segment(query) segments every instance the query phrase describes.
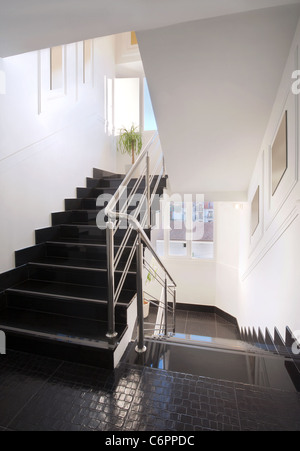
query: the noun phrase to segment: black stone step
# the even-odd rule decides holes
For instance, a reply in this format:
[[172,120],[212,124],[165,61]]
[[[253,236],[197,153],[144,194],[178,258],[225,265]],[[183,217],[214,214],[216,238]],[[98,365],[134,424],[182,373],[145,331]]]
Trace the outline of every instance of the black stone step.
[[94,188],[99,187],[101,180],[108,181],[116,181],[120,185],[124,179],[125,177],[126,176],[116,175],[114,176],[105,177],[99,178],[95,177],[91,178],[92,177],[87,177],[87,181],[86,184],[88,188]]
[[124,178],[125,176],[124,174],[120,174],[114,173],[107,171],[95,168],[93,170],[93,177],[98,179],[107,178]]
[[[87,187],[96,188],[114,188],[115,190],[119,188],[124,179],[123,177],[118,178],[118,177],[111,178],[109,177],[105,177],[107,178],[97,179],[92,179],[88,178],[87,181]],[[138,180],[139,179],[135,178],[131,180],[130,180],[128,184],[128,188],[133,188],[136,184]],[[158,175],[153,178],[151,186],[154,187],[156,182],[157,182],[159,176]],[[145,188],[146,184],[145,177],[141,181],[140,183],[141,187]]]
[[[94,301],[100,301],[103,303],[107,303],[107,287],[103,287],[83,285],[37,280],[27,280],[7,290],[6,293],[16,292],[26,294],[37,294],[42,296],[57,297],[71,300]],[[135,294],[135,290],[126,290],[124,289],[121,294],[118,304],[129,305]]]
[[[94,183],[95,186],[87,187],[85,188],[81,187],[77,188],[77,198],[97,198],[102,195],[106,195],[109,201],[109,196],[113,196],[116,192],[120,185],[122,181],[117,179],[115,180],[101,179],[98,184]],[[132,191],[137,181],[133,179],[128,183],[128,187],[126,191],[126,195],[124,194],[125,199]],[[137,194],[141,194],[145,193],[146,181],[142,180],[139,185],[138,189],[136,191]],[[166,186],[166,179],[164,178],[160,180],[158,187],[158,194],[162,194],[163,190]],[[151,183],[151,191],[152,193],[158,180],[158,176],[155,176]]]
[[[107,265],[107,253],[106,244],[100,244],[96,245],[77,243],[51,242],[48,242],[38,245],[15,252],[16,266],[19,267],[30,262],[41,263],[47,262],[64,266],[74,266],[91,268],[106,269]],[[132,248],[128,246],[124,248],[119,267],[116,269],[123,269],[132,249]],[[120,247],[116,246],[115,245],[115,255]],[[133,267],[135,263],[135,255],[133,261]]]
[[[0,325],[0,329],[6,334],[7,348],[44,355],[55,358],[109,368],[113,368],[114,364],[114,360],[113,355],[118,343],[117,341],[110,343],[106,337],[107,327],[106,322],[77,318],[72,318],[60,315],[55,315],[41,312],[29,311],[12,308],[7,308],[1,312]],[[118,340],[120,340],[127,329],[126,325],[116,324],[116,329],[118,333]]]
[[[97,226],[87,225],[75,225],[63,224],[65,225],[56,226],[38,230],[36,232],[36,244],[40,244],[51,241],[69,243],[106,244],[106,229],[100,230]],[[115,234],[115,244],[121,244],[127,229],[123,228],[118,230]],[[133,244],[136,238],[136,233],[132,232],[128,244]]]
[[[106,300],[99,300],[82,298],[78,297],[64,296],[57,294],[43,293],[41,287],[40,291],[33,292],[35,291],[22,290],[18,287],[7,290],[6,295],[5,306],[12,308],[16,308],[24,310],[35,311],[67,316],[71,318],[75,317],[102,321],[107,323],[108,313]],[[127,311],[128,303],[119,303],[116,307],[115,316],[118,323],[123,324],[127,324]]]
[[[108,200],[104,199],[103,202],[97,205],[97,198],[81,198],[77,199],[66,199],[65,202],[65,206],[66,212],[73,211],[82,211],[90,213],[92,211],[99,213],[99,211],[103,209],[107,204],[110,199],[110,197]],[[126,200],[127,199],[123,198],[125,199],[122,204],[122,208],[124,204]],[[119,211],[119,204],[117,204],[117,211]],[[129,207],[129,210],[134,208],[133,207]]]
[[[96,199],[100,196],[105,196],[104,200],[108,202],[114,195],[116,192],[116,188],[102,187],[104,188],[90,188],[80,187],[78,188],[77,189],[77,198],[82,199],[86,198],[91,199]],[[144,194],[145,192],[145,187],[141,187],[136,190],[137,195],[138,194]],[[128,188],[125,195],[124,196],[125,200],[131,194],[132,188]]]
[[[75,262],[68,266],[60,264],[57,262],[50,262],[44,259],[44,262],[29,263],[28,267],[29,279],[42,281],[78,285],[85,285],[99,287],[107,287],[108,280],[107,277],[107,270],[93,267],[91,268],[87,266],[85,268],[83,265],[77,266]],[[136,273],[132,272],[128,272],[127,276],[124,282],[124,289],[136,291]],[[117,285],[123,273],[120,272],[115,272],[115,279]]]
[[[71,210],[64,212],[52,213],[52,225],[54,226],[66,224],[81,225],[97,225],[97,217],[99,213],[102,208],[99,205],[98,210],[87,210],[79,208],[75,210]],[[128,206],[124,212],[127,214],[131,214],[137,207],[135,206]],[[142,207],[141,212],[142,214],[145,213],[145,207]],[[115,211],[120,211],[119,206],[117,206]]]

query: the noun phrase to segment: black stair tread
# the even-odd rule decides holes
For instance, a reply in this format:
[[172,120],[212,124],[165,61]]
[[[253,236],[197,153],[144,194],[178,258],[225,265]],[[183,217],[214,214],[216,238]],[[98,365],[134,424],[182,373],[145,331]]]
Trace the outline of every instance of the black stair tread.
[[[54,267],[62,268],[66,268],[92,270],[103,272],[107,272],[107,265],[106,260],[100,261],[102,260],[91,260],[71,259],[55,257],[43,257],[29,262],[29,266],[42,267],[47,267],[56,268]],[[119,267],[115,272],[120,272],[121,270]],[[125,268],[126,262],[124,262],[123,265]],[[130,271],[127,273],[130,274],[134,272]]]
[[[18,292],[19,293],[38,295],[46,297],[58,297],[91,301],[107,302],[107,288],[103,287],[97,287],[89,286],[68,284],[53,282],[34,280],[27,280],[7,290],[8,293]],[[135,294],[134,290],[122,290],[119,303],[126,305],[131,301]]]
[[[96,239],[94,239],[86,237],[77,237],[79,238],[74,237],[66,238],[68,237],[63,237],[59,238],[59,237],[55,239],[55,244],[63,244],[61,243],[70,244],[79,244],[87,245],[85,244],[96,245],[100,245],[105,243],[106,241],[106,237],[100,237]],[[50,243],[48,240],[46,243]],[[84,240],[84,241],[81,240],[85,239]]]
[[[102,260],[80,259],[56,257],[43,257],[45,258],[34,259],[29,262],[29,264],[45,265],[62,267],[69,268],[88,269],[103,270],[107,271],[107,260]],[[116,267],[116,272],[120,272],[124,270],[127,263],[127,261],[120,261],[117,268]],[[136,266],[135,260],[133,260],[129,274],[134,272],[135,273],[134,269]]]
[[106,270],[107,265],[105,260],[101,261],[102,260],[87,260],[73,259],[54,257],[42,257],[44,258],[34,259],[28,263],[31,265],[40,266],[62,267],[83,269],[100,270]]
[[[108,348],[108,339],[106,338],[107,328],[107,323],[104,321],[97,321],[39,312],[10,308],[0,312],[0,329],[4,331],[9,330],[22,333],[27,333],[33,335],[49,335],[44,337],[69,342],[76,342],[78,339],[78,344]],[[121,324],[116,324],[116,329],[119,338],[123,334],[127,326]]]
[[[64,237],[59,237],[55,238],[55,242],[46,241],[47,244],[52,243],[57,244],[61,244],[65,243],[67,246],[67,244],[90,245],[104,245],[106,242],[106,237],[104,236],[102,237],[100,236],[96,238],[89,238],[88,236],[70,237],[66,237],[62,236]],[[122,240],[124,236],[119,236],[121,237],[115,237],[115,242],[119,244]],[[134,238],[130,237],[130,242],[132,242]]]

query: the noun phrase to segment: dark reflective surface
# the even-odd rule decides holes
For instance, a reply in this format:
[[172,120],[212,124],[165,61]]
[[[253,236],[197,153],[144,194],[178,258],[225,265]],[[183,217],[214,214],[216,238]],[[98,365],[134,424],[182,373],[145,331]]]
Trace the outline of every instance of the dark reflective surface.
[[[292,360],[280,356],[266,355],[243,352],[192,346],[185,346],[181,344],[172,344],[160,342],[147,341],[147,352],[142,355],[137,354],[132,346],[127,356],[127,362],[153,368],[176,372],[183,372],[199,376],[237,382],[254,385],[262,387],[268,387],[288,391],[300,391],[300,376]],[[206,337],[208,342],[210,337]]]

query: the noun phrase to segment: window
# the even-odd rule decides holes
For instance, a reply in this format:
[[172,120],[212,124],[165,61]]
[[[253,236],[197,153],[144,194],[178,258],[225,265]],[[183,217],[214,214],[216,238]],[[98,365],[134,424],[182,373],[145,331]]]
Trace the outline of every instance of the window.
[[92,82],[92,40],[88,40],[83,42],[83,84],[87,84]]
[[139,78],[116,78],[114,82],[114,124],[117,135],[120,129],[125,128],[130,128],[133,124],[137,127],[140,123],[140,82]]
[[59,47],[54,47],[50,49],[50,89],[51,91],[63,89],[64,85],[63,78],[63,47],[61,46],[57,46]]
[[260,187],[258,187],[253,199],[251,206],[251,236],[255,236],[254,235],[259,225],[260,221]]
[[148,84],[146,78],[144,80],[144,130],[147,131],[155,131],[157,130],[157,126],[156,119],[154,113],[151,99]]
[[192,251],[192,257],[195,258],[212,259],[214,256],[214,207],[213,203],[198,202],[193,204],[193,228]]
[[187,216],[186,205],[181,202],[175,202],[170,204],[170,228],[169,251],[169,256],[187,256],[187,237],[186,222]]
[[158,226],[153,235],[157,251],[159,256],[182,257],[197,259],[214,259],[214,204],[209,202],[185,202],[179,201],[166,203],[163,208],[163,213],[160,218]]

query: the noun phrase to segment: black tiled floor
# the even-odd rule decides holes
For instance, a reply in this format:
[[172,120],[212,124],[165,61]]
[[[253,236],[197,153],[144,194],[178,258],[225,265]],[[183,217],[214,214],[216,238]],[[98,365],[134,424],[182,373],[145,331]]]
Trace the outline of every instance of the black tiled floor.
[[[0,356],[0,431],[142,431],[173,431],[273,430],[300,431],[300,395],[295,391],[287,391],[234,382],[129,364],[124,361],[113,371],[74,364],[8,350],[7,356]],[[191,322],[189,312],[179,312],[179,332],[191,333],[190,325],[195,322],[195,327],[200,327],[201,336],[206,331],[226,338],[234,332],[234,327],[221,318],[212,316],[206,318],[193,314]]]
[[121,363],[115,371],[104,370],[13,352],[9,352],[5,358],[0,360],[1,379],[0,392],[1,413],[0,422],[0,430],[29,431],[172,431],[233,430],[300,430],[300,398],[299,393],[253,387],[248,385],[179,373],[135,366]]
[[[239,339],[239,333],[238,328],[219,316],[213,313],[196,312],[189,310],[182,310],[179,306],[176,312],[176,329],[177,333],[196,335],[213,337],[227,339]],[[149,323],[151,324],[155,323],[157,313],[157,309],[151,306],[149,316],[145,321],[145,327],[149,327]]]

